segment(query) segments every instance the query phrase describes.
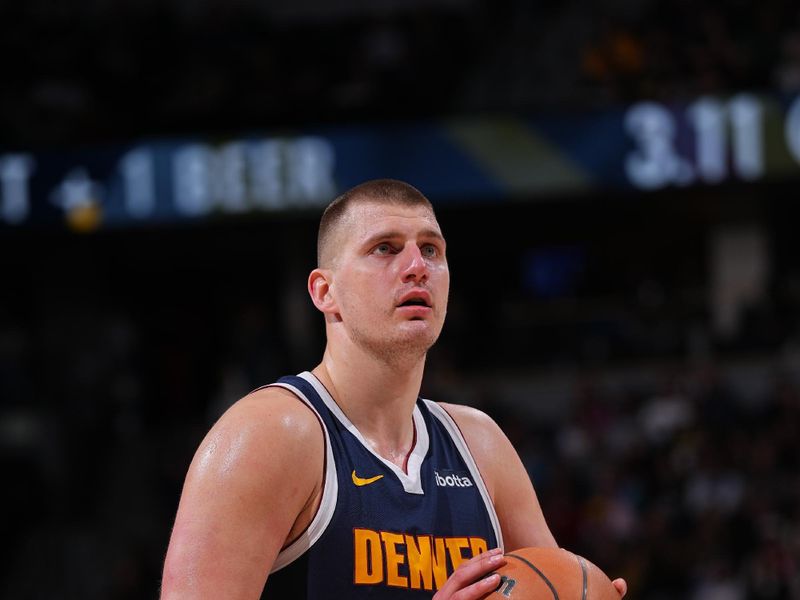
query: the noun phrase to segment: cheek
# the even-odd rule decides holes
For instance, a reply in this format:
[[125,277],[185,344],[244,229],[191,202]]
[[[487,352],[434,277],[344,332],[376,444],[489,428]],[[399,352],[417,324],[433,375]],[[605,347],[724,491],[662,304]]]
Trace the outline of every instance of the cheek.
[[377,310],[380,304],[380,291],[383,287],[381,277],[373,273],[358,273],[352,273],[348,279],[340,288],[339,303],[343,310],[348,312],[363,313]]
[[449,270],[446,265],[443,265],[431,270],[432,273],[435,277],[436,285],[446,297],[449,290],[450,277]]

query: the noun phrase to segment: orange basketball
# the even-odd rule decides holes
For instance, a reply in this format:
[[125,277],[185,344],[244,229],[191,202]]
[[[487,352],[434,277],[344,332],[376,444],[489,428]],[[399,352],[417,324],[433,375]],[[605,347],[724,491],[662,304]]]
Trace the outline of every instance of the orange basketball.
[[620,596],[607,576],[591,562],[564,549],[552,548],[537,548],[529,547],[505,553],[507,564],[495,571],[501,576],[501,582],[497,589],[485,596],[486,600],[619,600]]

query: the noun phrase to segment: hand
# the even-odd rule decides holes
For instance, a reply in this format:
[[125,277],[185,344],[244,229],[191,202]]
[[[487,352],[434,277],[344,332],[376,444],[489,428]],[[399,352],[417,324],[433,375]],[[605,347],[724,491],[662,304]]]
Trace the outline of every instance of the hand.
[[460,565],[453,573],[442,588],[434,595],[433,600],[479,600],[492,591],[500,584],[500,576],[496,574],[484,578],[483,576],[507,563],[501,549],[497,548],[476,556]]
[[627,584],[625,580],[621,578],[616,579],[611,582],[620,595],[620,598],[622,598],[626,595],[627,591]]

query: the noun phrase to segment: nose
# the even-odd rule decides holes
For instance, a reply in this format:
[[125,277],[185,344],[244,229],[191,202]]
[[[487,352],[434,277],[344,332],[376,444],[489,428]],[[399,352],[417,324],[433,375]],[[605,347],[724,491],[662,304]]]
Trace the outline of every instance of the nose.
[[428,265],[416,243],[410,243],[405,246],[402,253],[401,270],[401,278],[403,282],[415,281],[418,282],[423,282],[427,280],[429,274]]

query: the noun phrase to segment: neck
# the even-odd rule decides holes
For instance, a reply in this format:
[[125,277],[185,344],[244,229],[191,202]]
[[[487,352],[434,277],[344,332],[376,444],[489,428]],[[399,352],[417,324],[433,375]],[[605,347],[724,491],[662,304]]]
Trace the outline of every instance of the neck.
[[402,467],[414,441],[413,409],[419,393],[425,364],[425,356],[395,362],[391,364],[373,356],[351,343],[344,348],[334,347],[329,343],[324,354],[322,362],[314,369],[314,373],[326,387],[342,410],[379,455]]

